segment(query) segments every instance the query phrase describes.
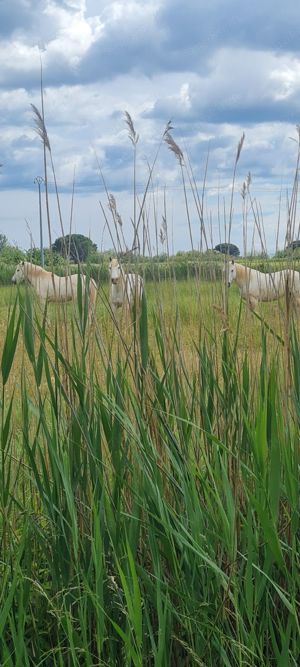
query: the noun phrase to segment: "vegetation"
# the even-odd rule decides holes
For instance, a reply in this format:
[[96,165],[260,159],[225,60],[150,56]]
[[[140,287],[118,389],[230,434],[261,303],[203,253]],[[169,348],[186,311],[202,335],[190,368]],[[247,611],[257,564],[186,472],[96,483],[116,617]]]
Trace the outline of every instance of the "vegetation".
[[[66,260],[62,256],[62,255],[52,250],[52,251],[48,248],[44,248],[44,255],[45,267],[51,270],[53,266],[56,271],[56,267],[66,267]],[[41,253],[40,248],[35,247],[28,250],[26,254],[26,259],[36,264],[41,265]]]
[[22,250],[15,246],[10,245],[7,241],[3,243],[0,252],[0,266],[3,264],[9,264],[14,265],[20,261],[26,258],[25,254]]
[[8,241],[7,237],[3,234],[0,234],[0,254],[4,248],[8,245]]
[[[150,302],[143,301],[140,322],[127,330],[120,324],[121,345],[112,334],[112,323],[103,298],[94,335],[90,337],[87,326],[87,301],[78,300],[78,314],[59,312],[57,322],[44,328],[39,312],[34,313],[28,291],[22,292],[10,311],[1,362],[3,387],[1,407],[1,622],[0,645],[1,665],[195,665],[296,665],[300,654],[299,625],[299,470],[300,353],[297,330],[290,331],[291,360],[290,391],[285,392],[285,348],[263,328],[251,314],[252,325],[258,332],[258,352],[252,357],[250,347],[243,352],[242,329],[248,320],[246,335],[249,343],[249,312],[241,312],[235,295],[231,307],[230,333],[222,325],[222,313],[212,309],[213,284],[197,303],[198,285],[191,280],[184,291],[169,283],[168,293],[149,289]],[[199,326],[199,313],[205,314],[206,327]]]
[[56,239],[52,246],[52,250],[56,253],[75,262],[86,262],[88,259],[91,253],[97,251],[97,246],[89,238],[81,234],[71,234]]
[[[49,305],[44,312],[32,300],[29,289],[20,288],[13,303],[9,288],[0,288],[2,338],[0,424],[0,579],[0,665],[4,667],[122,666],[127,667],[296,667],[300,657],[299,608],[300,561],[299,454],[300,374],[299,321],[290,308],[288,292],[282,304],[264,304],[259,312],[251,313],[241,301],[234,286],[229,294],[221,280],[222,254],[195,251],[186,184],[190,184],[199,218],[202,247],[208,249],[203,200],[199,197],[189,163],[171,135],[169,122],[161,137],[177,159],[184,193],[191,253],[170,258],[169,253],[152,259],[124,254],[126,247],[122,224],[114,198],[107,192],[115,254],[122,254],[124,263],[146,276],[146,289],[139,313],[135,309],[130,318],[112,319],[107,296],[107,259],[83,266],[89,276],[99,276],[99,303],[91,328],[88,321],[88,291],[78,290],[77,308]],[[136,155],[139,141],[129,114],[125,115],[133,150],[133,248],[145,250],[149,233],[145,204],[158,152],[149,166],[149,178],[143,197],[136,194]],[[250,174],[243,186],[245,249],[248,226],[246,210],[252,210],[262,246],[262,256],[246,260],[261,271],[280,266],[286,259],[267,260],[258,208],[253,205]],[[34,107],[38,134],[43,141],[45,189],[47,197],[48,161],[56,184],[52,155],[43,115]],[[245,135],[238,144],[233,171],[231,204],[226,222],[230,240],[236,171]],[[168,228],[166,216],[155,238],[168,248]],[[289,223],[293,228],[298,191],[295,183]],[[55,270],[65,272],[64,264]]]
[[294,250],[299,248],[300,246],[300,240],[295,240],[288,244],[287,249],[288,250]]
[[[169,257],[162,255],[154,257],[140,257],[121,259],[126,271],[132,271],[139,270],[147,282],[155,282],[167,280],[171,277],[179,281],[197,278],[202,281],[221,280],[224,258],[213,251],[204,253],[181,252]],[[34,248],[25,253],[16,248],[2,259],[0,254],[0,285],[9,285],[17,262],[25,259],[40,264],[40,250]],[[92,255],[88,264],[80,264],[84,273],[87,269],[89,274],[98,284],[106,284],[108,277],[108,271],[109,255],[114,253],[110,251],[105,253],[99,253]],[[260,271],[267,272],[279,270],[288,266],[287,256],[269,258],[257,255],[253,257],[239,258],[238,260]],[[64,275],[66,271],[76,272],[76,268],[73,264],[67,269],[68,264],[61,255],[45,249],[46,270],[53,270],[59,275]],[[300,257],[294,255],[293,260],[293,266],[300,271]],[[16,261],[12,260],[14,256]]]
[[215,246],[215,251],[217,251],[223,254],[233,256],[238,256],[240,255],[240,251],[238,247],[234,244],[230,243],[222,243]]

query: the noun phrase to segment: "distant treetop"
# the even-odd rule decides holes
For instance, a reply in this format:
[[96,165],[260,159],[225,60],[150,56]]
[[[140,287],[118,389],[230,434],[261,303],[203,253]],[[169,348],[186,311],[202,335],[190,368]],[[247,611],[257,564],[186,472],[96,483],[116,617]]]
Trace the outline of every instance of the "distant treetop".
[[60,237],[56,239],[52,246],[52,250],[66,258],[73,260],[75,262],[82,262],[86,261],[91,253],[97,250],[96,244],[91,241],[91,239],[81,234],[71,234],[64,237]]
[[286,246],[286,250],[293,250],[299,247],[300,247],[300,240],[295,240],[291,242]]
[[4,234],[0,233],[0,253],[8,244],[8,240],[6,236]]
[[215,250],[223,254],[226,254],[232,256],[238,256],[240,255],[240,251],[238,247],[234,244],[230,243],[222,243],[217,245],[216,245],[214,249]]

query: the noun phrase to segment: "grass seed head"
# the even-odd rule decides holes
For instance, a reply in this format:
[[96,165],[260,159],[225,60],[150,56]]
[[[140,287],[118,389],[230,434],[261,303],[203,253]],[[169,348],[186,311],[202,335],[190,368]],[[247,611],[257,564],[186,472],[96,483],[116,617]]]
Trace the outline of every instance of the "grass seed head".
[[167,143],[168,147],[174,154],[178,160],[180,165],[182,166],[184,161],[184,157],[182,152],[180,148],[173,138],[171,134],[167,131],[165,134],[165,142]]
[[122,227],[123,223],[121,216],[118,211],[117,208],[116,201],[114,196],[111,192],[108,196],[108,202],[109,200],[108,206],[114,217],[117,223]]
[[245,137],[245,133],[243,132],[242,136],[238,144],[237,151],[236,160],[236,164],[238,163],[242,149]]
[[34,104],[31,104],[34,116],[34,120],[36,125],[36,131],[38,135],[41,139],[46,148],[48,148],[49,152],[51,152],[51,149],[49,140],[44,120],[41,114],[37,108]]
[[138,142],[140,136],[136,133],[131,115],[130,116],[129,112],[125,111],[125,121],[128,126],[129,130],[129,131],[128,135],[133,145],[136,146]]

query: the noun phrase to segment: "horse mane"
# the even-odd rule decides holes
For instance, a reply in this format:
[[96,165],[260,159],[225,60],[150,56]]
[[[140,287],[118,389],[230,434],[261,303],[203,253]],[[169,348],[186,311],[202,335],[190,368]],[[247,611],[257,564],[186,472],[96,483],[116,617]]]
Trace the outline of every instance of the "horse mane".
[[245,277],[245,275],[250,269],[244,265],[243,264],[235,263],[236,271],[236,277],[239,278]]
[[41,276],[49,273],[44,268],[39,265],[36,265],[31,262],[24,262],[25,271],[26,275],[34,273],[36,277],[37,276]]

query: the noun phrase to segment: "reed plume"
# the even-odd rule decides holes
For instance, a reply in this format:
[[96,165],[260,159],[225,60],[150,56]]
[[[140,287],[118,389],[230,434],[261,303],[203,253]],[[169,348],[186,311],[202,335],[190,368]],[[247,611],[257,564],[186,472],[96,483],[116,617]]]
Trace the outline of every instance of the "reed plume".
[[168,147],[174,154],[178,160],[180,166],[183,166],[184,160],[183,152],[182,151],[170,133],[169,130],[166,130],[165,135],[165,141],[168,146]]
[[125,121],[128,126],[129,130],[128,135],[133,145],[136,146],[139,140],[139,134],[136,133],[131,115],[130,116],[129,112],[125,111],[124,113],[125,117]]
[[51,152],[50,142],[49,139],[44,120],[41,114],[38,109],[35,105],[31,103],[31,106],[33,111],[34,117],[34,121],[36,126],[35,129],[38,135],[42,141],[43,145]]

